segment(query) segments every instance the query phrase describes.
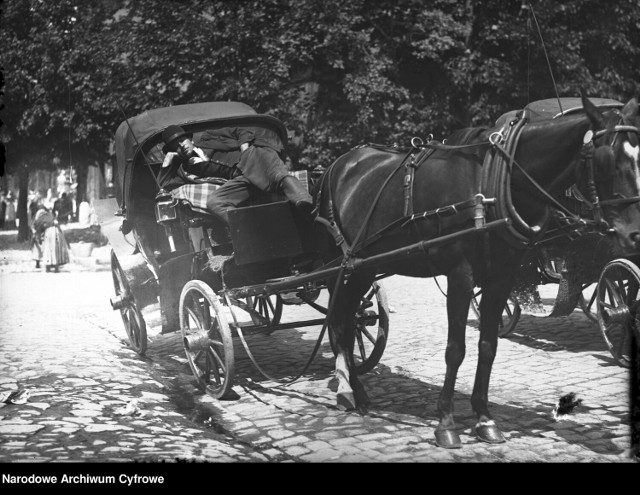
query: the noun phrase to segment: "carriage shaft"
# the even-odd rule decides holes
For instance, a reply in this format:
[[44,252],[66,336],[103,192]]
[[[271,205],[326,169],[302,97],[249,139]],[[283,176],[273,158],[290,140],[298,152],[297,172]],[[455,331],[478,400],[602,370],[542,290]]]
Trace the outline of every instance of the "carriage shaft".
[[442,245],[468,235],[493,230],[511,224],[509,217],[497,220],[488,222],[480,227],[473,227],[432,239],[419,242],[384,253],[364,258],[356,258],[344,261],[343,265],[326,269],[322,269],[306,274],[293,276],[287,279],[235,289],[228,290],[230,294],[237,298],[268,294],[274,294],[297,288],[307,283],[334,277],[342,270],[348,273],[355,272],[407,257],[426,253],[428,249]]

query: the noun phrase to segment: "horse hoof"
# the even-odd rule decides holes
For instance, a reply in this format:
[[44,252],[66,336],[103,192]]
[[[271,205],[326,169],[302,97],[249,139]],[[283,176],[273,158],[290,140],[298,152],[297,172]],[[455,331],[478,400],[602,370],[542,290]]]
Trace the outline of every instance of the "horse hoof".
[[495,424],[491,422],[491,423],[476,424],[476,437],[480,440],[487,443],[494,444],[503,443],[507,441],[502,434],[500,430]]
[[459,436],[454,430],[440,429],[435,429],[436,444],[437,446],[449,449],[454,449],[461,448],[462,444]]
[[337,406],[339,410],[344,411],[351,411],[356,409],[357,407],[353,393],[341,393],[337,395]]

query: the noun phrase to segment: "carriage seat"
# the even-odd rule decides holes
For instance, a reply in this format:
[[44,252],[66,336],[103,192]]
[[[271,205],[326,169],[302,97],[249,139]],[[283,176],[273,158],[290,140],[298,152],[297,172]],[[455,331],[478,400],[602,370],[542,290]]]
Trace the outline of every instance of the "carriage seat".
[[182,206],[182,216],[185,220],[189,228],[208,227],[215,227],[220,221],[213,216],[206,208],[206,203],[208,196],[214,192],[220,185],[212,182],[204,182],[195,184],[185,184],[175,189],[170,192],[171,196]]

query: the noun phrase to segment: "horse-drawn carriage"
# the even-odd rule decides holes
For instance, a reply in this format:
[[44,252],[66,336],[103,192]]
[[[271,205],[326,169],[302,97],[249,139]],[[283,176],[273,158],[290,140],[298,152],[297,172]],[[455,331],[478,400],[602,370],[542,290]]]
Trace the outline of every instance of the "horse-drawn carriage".
[[[163,191],[155,179],[163,161],[162,132],[168,125],[180,125],[197,140],[204,131],[229,126],[265,126],[277,132],[284,144],[288,140],[284,124],[272,116],[257,114],[249,105],[233,102],[211,102],[161,108],[148,111],[122,122],[115,135],[117,164],[114,175],[116,198],[99,201],[96,206],[103,230],[112,247],[111,264],[116,295],[111,301],[113,308],[120,311],[131,347],[142,356],[147,350],[147,314],[152,318],[159,313],[162,334],[181,330],[186,355],[198,384],[219,399],[229,392],[234,379],[234,354],[232,340],[234,336],[258,332],[270,333],[282,329],[323,324],[324,318],[285,323],[280,322],[284,307],[294,304],[308,304],[323,316],[327,310],[316,302],[320,293],[327,286],[324,278],[294,276],[314,271],[321,263],[318,252],[318,228],[304,220],[293,206],[278,195],[259,193],[247,206],[229,212],[232,247],[224,243],[224,225],[182,195]],[[364,297],[356,315],[358,326],[356,358],[359,372],[366,372],[376,365],[385,348],[388,329],[388,309],[383,286],[375,282]],[[309,187],[308,173],[291,172]],[[201,189],[209,190],[216,184],[205,183]]]
[[[504,310],[499,336],[504,337],[516,327],[524,305],[531,315],[549,317],[567,316],[578,307],[593,321],[597,323],[608,347],[617,363],[628,368],[632,362],[626,350],[629,346],[631,329],[626,323],[629,307],[633,306],[636,296],[628,290],[640,284],[640,272],[637,267],[640,257],[640,252],[625,252],[623,258],[611,236],[602,230],[590,228],[582,219],[600,221],[602,217],[602,208],[622,203],[618,199],[594,202],[593,197],[586,197],[573,183],[555,209],[551,209],[550,225],[542,238],[534,242],[519,270],[518,280]],[[580,113],[584,111],[581,101],[577,97],[536,101],[526,106],[530,122],[537,122]],[[609,108],[619,111],[625,106],[621,102],[606,98],[590,99],[598,108]],[[550,301],[540,297],[539,286],[552,286],[558,289],[543,289],[547,296],[554,294]],[[516,112],[509,112],[498,119],[498,125],[516,117]],[[472,303],[472,308],[478,317],[478,292]]]
[[[464,333],[474,286],[482,289],[478,374],[471,401],[478,418],[476,434],[481,440],[493,443],[505,441],[488,410],[488,385],[498,337],[498,324],[524,251],[544,237],[549,221],[550,203],[554,206],[573,183],[588,197],[610,202],[601,219],[575,217],[580,228],[615,235],[618,244],[638,249],[638,164],[624,147],[637,146],[638,108],[634,99],[622,109],[599,109],[583,97],[586,114],[531,123],[529,109],[494,129],[464,129],[450,136],[446,144],[414,138],[409,147],[362,145],[339,157],[320,177],[313,191],[317,215],[312,223],[304,221],[284,198],[269,197],[230,212],[231,247],[219,241],[219,224],[210,216],[160,189],[156,177],[163,160],[161,134],[168,125],[179,125],[196,137],[207,129],[232,125],[267,125],[286,142],[286,130],[282,123],[241,103],[217,102],[176,106],[148,111],[122,123],[116,133],[116,198],[96,204],[103,230],[112,245],[112,270],[116,294],[111,306],[120,312],[133,349],[143,355],[147,344],[144,308],[160,307],[162,332],[181,331],[185,354],[199,386],[218,399],[230,393],[234,375],[233,337],[249,332],[267,332],[310,325],[322,325],[316,351],[326,328],[336,358],[337,406],[346,410],[363,407],[369,400],[357,374],[370,370],[380,360],[386,345],[389,326],[387,301],[380,279],[395,274],[423,277],[448,276],[449,337],[446,354],[447,372],[438,407],[441,421],[435,432],[437,444],[451,449],[461,445],[453,419],[452,399],[457,371],[464,357]],[[635,321],[635,308],[626,303],[637,300],[638,282],[622,284],[629,299],[608,309],[611,321]],[[314,320],[281,323],[285,304],[307,304],[322,315]],[[321,290],[330,292],[326,308],[316,301]]]

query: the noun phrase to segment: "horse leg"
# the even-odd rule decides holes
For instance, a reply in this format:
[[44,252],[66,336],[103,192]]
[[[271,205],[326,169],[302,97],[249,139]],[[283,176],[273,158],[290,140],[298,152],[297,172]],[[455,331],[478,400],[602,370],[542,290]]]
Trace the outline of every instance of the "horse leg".
[[444,384],[437,404],[440,420],[435,432],[437,446],[448,448],[461,448],[461,441],[457,432],[453,414],[454,412],[453,397],[458,370],[464,359],[466,350],[465,343],[465,332],[471,298],[473,293],[473,280],[471,268],[468,263],[463,263],[448,274],[447,304],[448,326],[448,340],[445,354],[446,370]]
[[497,349],[499,321],[509,295],[512,280],[507,277],[500,277],[482,285],[482,298],[480,304],[480,331],[478,347],[479,354],[474,386],[471,398],[472,407],[478,419],[475,429],[477,438],[482,441],[490,443],[503,443],[505,439],[492,417],[488,408],[488,391],[491,372]]
[[356,326],[355,315],[363,296],[372,284],[374,275],[352,274],[347,283],[340,286],[337,291],[330,290],[330,299],[331,311],[329,315],[329,327],[336,357],[336,369],[335,376],[338,381],[337,398],[337,407],[341,410],[351,410],[360,408],[370,402],[366,392],[355,371],[355,365],[353,353],[355,341],[355,330]]

